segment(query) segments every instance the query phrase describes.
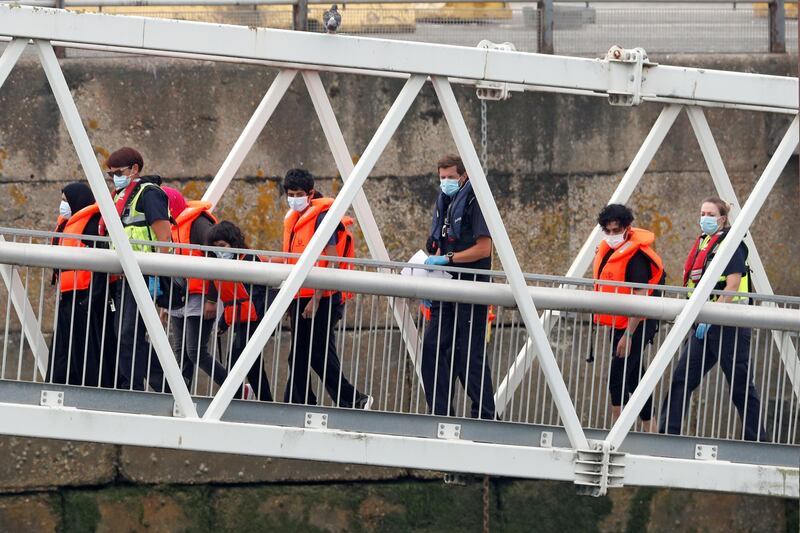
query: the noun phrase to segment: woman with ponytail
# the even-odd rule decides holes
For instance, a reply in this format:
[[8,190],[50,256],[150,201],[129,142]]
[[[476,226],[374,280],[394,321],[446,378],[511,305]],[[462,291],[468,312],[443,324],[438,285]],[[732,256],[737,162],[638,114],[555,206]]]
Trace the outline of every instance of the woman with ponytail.
[[[703,323],[698,323],[693,327],[673,374],[669,393],[663,402],[659,431],[674,434],[681,434],[682,423],[690,409],[691,394],[700,384],[704,375],[710,371],[718,361],[730,387],[730,396],[742,421],[742,437],[746,440],[768,441],[761,416],[759,395],[753,381],[754,367],[750,360],[751,329]],[[701,201],[699,222],[701,233],[695,240],[685,264],[683,276],[684,286],[692,289],[698,284],[728,233],[730,205],[717,197],[711,197]],[[741,241],[717,283],[714,292],[721,291],[740,293],[735,295],[712,294],[708,300],[715,302],[748,304],[748,296],[740,294],[749,292],[748,249]]]

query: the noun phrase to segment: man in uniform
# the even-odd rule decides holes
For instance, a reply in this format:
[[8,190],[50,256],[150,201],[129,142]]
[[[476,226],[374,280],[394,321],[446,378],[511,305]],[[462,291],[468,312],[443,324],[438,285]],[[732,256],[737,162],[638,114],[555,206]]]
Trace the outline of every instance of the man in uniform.
[[[430,317],[424,335],[422,359],[422,375],[426,398],[430,411],[437,415],[455,415],[455,408],[452,404],[453,387],[456,377],[462,383],[471,401],[471,416],[475,418],[495,419],[495,407],[491,370],[486,358],[485,343],[488,307],[484,305],[459,304],[451,302],[426,302],[430,310]],[[455,155],[446,155],[437,164],[440,191],[433,212],[433,219],[426,249],[430,255],[425,264],[476,269],[491,269],[492,242],[489,231],[477,201],[461,158]],[[460,273],[455,276],[461,280],[478,281],[489,281],[489,277],[481,274]]]

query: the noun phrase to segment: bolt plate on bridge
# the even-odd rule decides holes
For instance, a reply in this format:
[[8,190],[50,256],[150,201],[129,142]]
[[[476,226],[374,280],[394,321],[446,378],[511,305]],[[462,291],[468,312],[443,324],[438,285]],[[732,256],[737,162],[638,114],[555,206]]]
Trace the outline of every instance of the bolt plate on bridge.
[[64,406],[64,392],[60,391],[42,390],[40,396],[40,406],[54,407],[59,408]]
[[714,445],[704,445],[698,444],[695,448],[695,459],[699,460],[710,461],[716,461],[718,456],[718,446]]
[[438,429],[437,436],[441,439],[456,440],[460,439],[461,428],[461,424],[456,424],[438,423]]
[[[173,402],[173,417],[180,418],[185,418],[185,415],[181,410],[177,402]],[[197,403],[193,403],[193,404],[195,408],[196,409],[198,405]]]
[[540,446],[543,448],[552,448],[553,432],[542,431],[540,438]]
[[328,415],[323,413],[306,412],[305,417],[305,428],[323,429],[327,429]]

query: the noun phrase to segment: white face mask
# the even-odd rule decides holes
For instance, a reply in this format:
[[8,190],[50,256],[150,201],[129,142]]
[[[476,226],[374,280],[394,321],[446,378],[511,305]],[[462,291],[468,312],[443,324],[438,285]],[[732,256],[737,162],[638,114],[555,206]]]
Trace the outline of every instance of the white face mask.
[[287,199],[289,207],[294,211],[301,212],[307,208],[308,204],[308,196],[303,196],[301,197],[288,197]]
[[611,249],[615,249],[622,245],[625,240],[626,236],[625,232],[615,235],[605,235],[604,239]]
[[70,218],[72,214],[71,209],[71,208],[68,202],[62,200],[60,203],[59,210],[60,215],[65,218]]

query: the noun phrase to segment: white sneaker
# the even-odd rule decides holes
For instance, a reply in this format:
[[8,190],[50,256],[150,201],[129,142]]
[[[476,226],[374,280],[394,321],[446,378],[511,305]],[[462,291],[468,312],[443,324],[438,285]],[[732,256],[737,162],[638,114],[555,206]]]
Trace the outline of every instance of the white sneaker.
[[373,396],[368,395],[360,401],[358,403],[356,406],[359,409],[366,410],[370,410],[374,402]]
[[245,384],[244,387],[243,395],[242,396],[244,400],[255,400],[256,398],[255,393],[251,385],[249,384]]

